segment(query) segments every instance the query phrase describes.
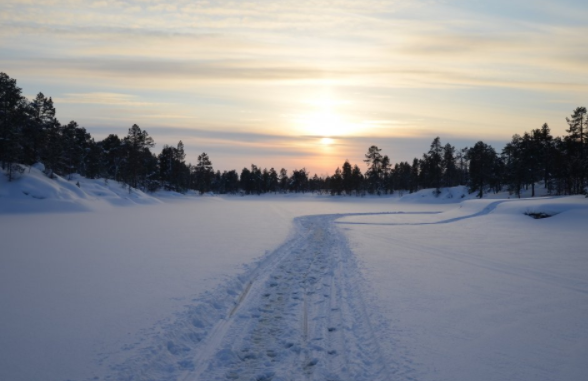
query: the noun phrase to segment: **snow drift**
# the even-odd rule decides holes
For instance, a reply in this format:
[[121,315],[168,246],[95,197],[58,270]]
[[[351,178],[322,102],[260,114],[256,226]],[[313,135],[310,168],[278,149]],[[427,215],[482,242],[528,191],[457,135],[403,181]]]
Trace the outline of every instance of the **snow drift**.
[[9,183],[3,172],[0,172],[0,213],[60,212],[72,212],[97,210],[106,206],[120,206],[142,204],[159,204],[159,200],[136,189],[130,189],[121,183],[112,180],[100,179],[88,179],[73,173],[68,179],[55,175],[51,179],[43,171],[43,165],[39,163],[25,169],[23,173],[14,180]]

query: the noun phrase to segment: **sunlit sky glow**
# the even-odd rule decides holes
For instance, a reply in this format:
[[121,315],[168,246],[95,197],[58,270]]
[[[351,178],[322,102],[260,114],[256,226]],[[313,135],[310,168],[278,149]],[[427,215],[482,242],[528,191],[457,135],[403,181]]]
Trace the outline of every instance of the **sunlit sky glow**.
[[376,144],[395,162],[422,155],[436,135],[460,148],[482,139],[500,148],[513,135],[548,123],[556,136],[565,133],[565,119],[575,107],[588,105],[588,3],[584,0],[437,1],[413,0],[247,1],[73,0],[2,0],[0,7],[0,70],[15,78],[29,99],[40,91],[54,99],[61,123],[75,120],[99,139],[112,132],[123,136],[134,122],[155,138],[157,153],[164,144],[185,143],[189,161],[195,162],[198,152],[208,152],[216,169],[239,169],[254,163],[260,167],[305,168],[320,174],[330,173],[346,159],[359,164],[369,145]]

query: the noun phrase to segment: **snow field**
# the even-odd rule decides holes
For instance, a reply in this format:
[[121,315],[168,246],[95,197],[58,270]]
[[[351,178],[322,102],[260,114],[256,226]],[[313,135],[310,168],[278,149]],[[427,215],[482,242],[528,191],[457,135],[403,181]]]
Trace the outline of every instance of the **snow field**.
[[[33,167],[30,175],[0,188],[0,374],[2,380],[339,380],[583,380],[588,371],[584,361],[588,356],[588,256],[587,252],[588,200],[581,197],[472,200],[458,188],[446,190],[436,199],[429,190],[403,197],[364,198],[319,196],[198,197],[158,194],[158,198],[121,188],[117,183],[100,180],[49,180]],[[554,216],[536,221],[524,213],[543,213]]]
[[[120,208],[92,200],[93,211],[80,213],[53,212],[32,204],[24,213],[0,213],[0,326],[0,380],[80,380],[125,377],[125,369],[137,369],[157,356],[162,367],[174,368],[169,374],[174,375],[182,368],[167,348],[168,342],[189,333],[190,321],[216,321],[241,291],[247,280],[239,278],[256,266],[258,258],[270,253],[290,236],[295,216],[340,212],[378,211],[395,208],[388,201],[376,198],[366,200],[276,196],[272,197],[168,197],[156,204]],[[59,205],[61,200],[44,199],[49,204]],[[134,375],[135,379],[154,379],[147,376]],[[209,309],[210,299],[219,308]],[[0,207],[6,206],[5,199],[0,199]]]
[[195,202],[191,208],[174,204],[108,209],[98,212],[68,214],[64,213],[9,215],[0,215],[0,229],[3,241],[0,272],[0,315],[2,342],[0,349],[0,379],[21,380],[48,380],[85,379],[90,374],[102,375],[102,367],[94,363],[98,352],[105,363],[120,361],[142,342],[150,339],[166,322],[174,320],[174,314],[191,304],[192,299],[242,271],[242,265],[276,246],[287,237],[291,222],[287,220],[272,221],[273,212],[258,210],[256,223],[252,224],[250,218],[251,208],[222,207],[223,202],[210,198],[201,203]]
[[[388,349],[391,357],[403,355],[409,350],[416,370],[413,378],[423,380],[583,380],[588,372],[588,327],[586,320],[588,309],[588,238],[580,232],[588,228],[588,202],[583,196],[526,200],[486,200],[466,201],[460,207],[442,214],[430,215],[412,215],[410,223],[403,223],[404,215],[359,216],[342,219],[339,226],[346,230],[353,250],[372,284],[376,300],[391,323],[394,342]],[[550,218],[535,220],[523,214],[529,210],[559,213]]]

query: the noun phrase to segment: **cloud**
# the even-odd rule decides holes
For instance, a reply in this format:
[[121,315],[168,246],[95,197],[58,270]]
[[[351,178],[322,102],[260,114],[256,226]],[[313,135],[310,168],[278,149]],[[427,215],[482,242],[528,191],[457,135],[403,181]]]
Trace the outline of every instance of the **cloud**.
[[[514,22],[504,14],[490,13],[486,15],[468,8],[429,2],[381,1],[364,2],[336,0],[325,3],[310,1],[246,1],[235,3],[220,1],[201,2],[179,1],[171,3],[161,1],[95,2],[98,9],[88,8],[83,1],[72,0],[54,1],[25,7],[19,1],[7,0],[5,7],[18,11],[1,17],[5,42],[1,44],[9,54],[0,63],[29,66],[29,71],[41,70],[62,76],[128,77],[128,84],[134,81],[162,82],[183,78],[190,82],[267,82],[286,81],[305,82],[334,81],[341,84],[387,83],[396,88],[457,88],[467,86],[490,86],[550,90],[566,88],[572,82],[583,90],[584,84],[570,78],[569,70],[579,75],[586,74],[585,60],[588,48],[582,36],[588,34],[588,28],[578,25],[567,26],[536,23],[529,21]],[[140,8],[140,16],[129,15],[119,10]],[[35,55],[35,49],[43,62],[27,59]],[[39,45],[40,34],[47,43]],[[525,9],[531,9],[531,3],[524,3]]]
[[107,80],[122,80],[128,87],[175,88],[184,88],[203,83],[235,84],[242,83],[322,83],[326,81],[336,84],[400,89],[405,88],[456,88],[489,87],[510,88],[549,91],[588,91],[588,82],[570,73],[563,76],[546,73],[540,78],[529,73],[519,76],[514,76],[507,71],[476,68],[451,69],[428,67],[419,68],[409,67],[336,67],[325,69],[305,64],[290,64],[281,62],[253,61],[218,61],[214,62],[184,61],[112,59],[105,58],[91,59],[45,58],[41,69],[37,60],[3,60],[3,66],[31,76],[41,73],[47,76],[59,76],[82,79],[90,77]]
[[445,30],[437,33],[415,34],[406,39],[404,45],[400,50],[412,55],[434,57],[442,56],[455,57],[455,55],[488,53],[497,51],[501,52],[512,51],[525,47],[524,40],[520,35],[515,37],[506,34],[502,35],[475,34],[475,33],[465,35],[454,32],[447,33]]
[[[106,77],[115,78],[119,77],[152,80],[156,82],[162,82],[168,79],[179,79],[183,81],[219,81],[223,82],[236,80],[245,81],[278,81],[323,79],[329,75],[338,76],[345,75],[344,71],[337,74],[337,70],[325,71],[318,68],[308,67],[301,65],[288,65],[283,63],[235,61],[231,62],[220,61],[216,62],[181,61],[171,61],[155,59],[147,60],[115,59],[95,59],[45,58],[43,62],[43,71],[47,74],[51,74],[86,77],[92,74],[102,78]],[[28,60],[4,60],[5,64],[34,72],[39,68],[39,62]]]
[[[575,107],[588,96],[588,28],[584,25],[588,15],[586,3],[576,0],[558,2],[497,0],[492,2],[403,0],[334,0],[319,2],[312,0],[202,1],[124,0],[49,0],[45,1],[3,0],[0,5],[0,68],[32,89],[54,95],[59,113],[91,127],[142,125],[161,128],[161,136],[175,136],[174,128],[198,128],[192,137],[230,155],[254,155],[256,150],[286,157],[306,157],[315,137],[302,135],[319,133],[308,127],[305,133],[300,125],[322,107],[332,107],[339,118],[355,128],[354,133],[382,139],[392,136],[415,139],[444,132],[494,138],[538,126],[540,119],[561,121],[572,106],[551,101],[563,98]],[[335,146],[340,151],[367,141],[340,135]],[[329,94],[318,105],[312,102],[325,92]]]
[[137,96],[126,94],[102,92],[92,92],[90,93],[66,93],[64,97],[55,98],[54,101],[57,103],[82,104],[109,105],[139,107],[145,107],[160,106],[163,104],[150,102],[140,101]]

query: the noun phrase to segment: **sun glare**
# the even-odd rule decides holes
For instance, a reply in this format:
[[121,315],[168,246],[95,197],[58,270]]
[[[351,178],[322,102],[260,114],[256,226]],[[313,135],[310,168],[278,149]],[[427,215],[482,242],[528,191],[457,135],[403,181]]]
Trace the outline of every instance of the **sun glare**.
[[344,123],[339,116],[329,111],[325,111],[309,115],[307,122],[307,126],[309,131],[312,135],[329,137],[339,135],[342,133]]
[[[338,101],[326,97],[304,103],[311,105],[312,109],[308,113],[304,113],[297,116],[295,121],[300,131],[307,135],[316,136],[324,138],[329,138],[352,133],[354,129],[352,123],[345,119],[345,116],[337,111],[337,107],[347,102]],[[322,139],[320,144],[327,145],[334,143],[332,139],[327,140]]]
[[326,146],[330,145],[334,143],[334,140],[331,138],[325,137],[320,140],[320,142],[321,144]]

